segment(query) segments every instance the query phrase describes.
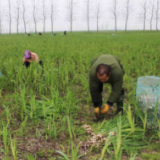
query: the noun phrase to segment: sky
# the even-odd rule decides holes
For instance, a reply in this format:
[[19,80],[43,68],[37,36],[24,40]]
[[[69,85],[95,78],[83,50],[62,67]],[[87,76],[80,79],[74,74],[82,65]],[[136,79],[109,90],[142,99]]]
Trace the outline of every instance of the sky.
[[[90,13],[90,30],[96,30],[96,9],[99,2],[100,9],[99,30],[114,30],[115,26],[112,10],[113,8],[113,0],[91,0]],[[70,30],[70,24],[68,20],[68,8],[69,0],[45,0],[45,2],[47,17],[46,24],[45,22],[47,32],[51,31],[50,8],[51,1],[54,1],[54,7],[56,11],[54,22],[54,31],[59,31]],[[130,12],[128,24],[128,30],[143,30],[142,12],[143,13],[142,5],[145,0],[130,0]],[[73,12],[74,16],[73,27],[73,31],[86,31],[87,29],[86,13],[86,5],[85,0],[74,0]],[[16,33],[16,11],[17,1],[20,6],[20,12],[19,31],[24,33],[24,27],[22,19],[22,5],[21,0],[15,0],[11,0],[11,4],[12,26],[12,33]],[[8,0],[0,0],[0,10],[2,17],[2,33],[9,33],[8,10]],[[27,33],[34,32],[33,10],[33,6],[32,4],[34,0],[26,0],[25,3],[26,12],[25,16],[27,21]],[[118,9],[117,28],[119,30],[124,30],[125,28],[124,9],[125,11],[126,0],[117,0]],[[147,12],[146,29],[150,30],[151,7],[151,1],[155,2],[154,10],[154,14],[152,24],[152,30],[156,29],[156,7],[157,9],[156,0],[147,0]],[[36,14],[38,21],[37,29],[39,32],[43,31],[43,20],[42,15],[43,11],[42,2],[44,0],[36,0],[36,6],[37,10]],[[160,16],[160,10],[159,13]]]

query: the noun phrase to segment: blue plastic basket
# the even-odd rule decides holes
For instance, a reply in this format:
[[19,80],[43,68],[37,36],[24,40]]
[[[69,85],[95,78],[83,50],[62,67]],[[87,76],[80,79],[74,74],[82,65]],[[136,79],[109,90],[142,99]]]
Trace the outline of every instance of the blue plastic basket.
[[151,121],[153,122],[154,117],[160,119],[160,77],[152,76],[145,76],[143,77],[139,77],[137,81],[136,98],[138,102],[140,109],[145,113],[147,113],[147,121]]

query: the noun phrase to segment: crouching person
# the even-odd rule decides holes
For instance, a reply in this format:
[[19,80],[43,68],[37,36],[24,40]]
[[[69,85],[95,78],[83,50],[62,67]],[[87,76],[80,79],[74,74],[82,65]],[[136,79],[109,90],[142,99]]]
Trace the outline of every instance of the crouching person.
[[[113,104],[116,103],[117,105],[117,111],[116,113],[122,112],[123,114],[123,105],[124,89],[122,88],[123,82],[123,76],[125,72],[124,71],[123,67],[120,62],[118,58],[114,56],[110,55],[102,55],[92,61],[89,77],[90,92],[94,106],[94,121],[98,121],[100,118],[100,116],[105,114],[108,113],[112,114],[115,109],[113,108]],[[108,83],[111,85],[112,89],[111,93],[108,99],[105,104],[106,105],[102,105],[102,97],[103,85],[104,83]]]
[[30,50],[26,50],[25,49],[24,54],[23,62],[27,69],[33,61],[38,62],[43,68],[43,62],[40,60],[39,59],[37,54],[29,51]]

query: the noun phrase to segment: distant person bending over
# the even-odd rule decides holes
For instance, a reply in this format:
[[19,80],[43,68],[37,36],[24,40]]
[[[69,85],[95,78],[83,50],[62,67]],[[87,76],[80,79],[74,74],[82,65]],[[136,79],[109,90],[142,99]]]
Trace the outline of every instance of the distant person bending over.
[[27,69],[29,67],[31,62],[36,61],[34,62],[39,62],[39,63],[43,68],[43,64],[42,61],[40,61],[36,53],[30,52],[29,50],[25,50],[24,53],[24,55],[23,62]]
[[67,35],[67,31],[64,31],[64,35]]
[[[110,55],[102,55],[92,61],[89,77],[90,92],[94,106],[94,112],[95,116],[94,117],[94,121],[98,121],[100,119],[100,115],[105,115],[103,114],[108,113],[112,114],[113,112],[113,107],[112,107],[114,103],[117,103],[117,114],[120,112],[124,113],[123,112],[123,107],[124,89],[122,88],[123,82],[123,76],[125,72],[124,71],[123,67],[120,62],[118,58],[114,56]],[[107,83],[111,84],[112,90],[107,102],[106,102],[104,106],[102,106],[102,99],[103,83]]]

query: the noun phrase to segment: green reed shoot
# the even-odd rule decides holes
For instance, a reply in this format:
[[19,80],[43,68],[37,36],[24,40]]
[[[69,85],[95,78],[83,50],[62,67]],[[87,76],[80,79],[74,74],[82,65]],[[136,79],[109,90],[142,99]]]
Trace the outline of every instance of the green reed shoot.
[[105,142],[105,144],[103,148],[101,153],[101,157],[100,160],[103,160],[106,152],[107,150],[108,154],[110,152],[108,148],[108,147],[111,143],[111,135],[110,133]]
[[30,103],[31,105],[30,118],[33,119],[34,115],[35,113],[36,115],[35,110],[36,112],[36,106],[35,95],[33,95],[32,94]]
[[121,159],[122,149],[121,147],[122,143],[122,137],[121,132],[122,126],[121,115],[117,120],[116,136],[116,137],[115,141],[117,142],[113,143],[115,154],[115,158],[116,160],[120,160]]
[[10,125],[11,115],[9,110],[8,107],[7,108],[4,104],[3,106],[5,109],[5,113],[7,121],[7,125]]
[[21,121],[20,129],[20,133],[23,138],[23,133],[25,128],[27,124],[26,125],[28,118],[29,117],[25,117],[25,119],[22,123]]
[[160,120],[158,120],[158,131],[157,134],[160,142]]
[[70,160],[70,158],[68,158],[68,156],[64,153],[61,151],[55,151],[58,153],[66,160]]
[[65,153],[61,151],[57,151],[57,153],[58,153],[66,160],[76,160],[80,159],[80,157],[84,156],[82,155],[78,155],[79,149],[80,146],[78,145],[79,146],[74,146],[74,145],[73,141],[69,141],[68,147],[68,151],[66,155]]
[[68,130],[70,137],[71,140],[73,137],[76,137],[74,130],[73,122],[72,121],[70,117],[68,115],[67,118]]
[[10,145],[13,157],[14,157],[14,160],[17,160],[17,153],[16,142],[16,138],[15,136],[13,140],[10,135]]
[[3,124],[3,130],[2,134],[3,138],[3,143],[5,151],[5,154],[9,153],[8,152],[8,145],[9,143],[8,136],[9,132],[8,134],[8,128],[7,130],[8,126],[8,125]]
[[132,115],[131,107],[129,105],[127,112],[126,110],[127,116],[127,118],[129,122],[131,128],[131,132],[134,133],[135,129],[135,124],[134,117]]
[[20,109],[21,107],[20,112],[21,120],[25,119],[24,118],[24,114],[26,111],[26,89],[24,85],[22,88],[22,85],[20,89],[21,91],[20,97],[21,105]]
[[129,160],[136,160],[137,152],[133,153],[135,152],[132,152],[129,158]]
[[27,160],[37,160],[37,154],[35,154],[35,158],[33,155],[27,154]]

